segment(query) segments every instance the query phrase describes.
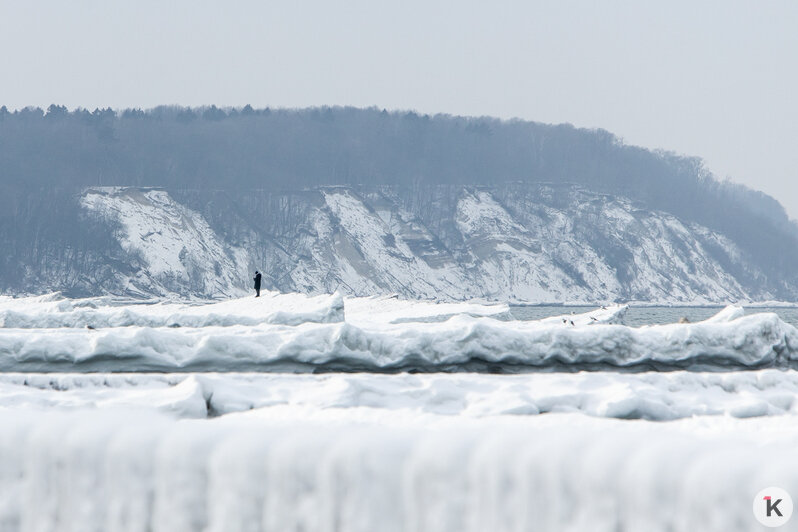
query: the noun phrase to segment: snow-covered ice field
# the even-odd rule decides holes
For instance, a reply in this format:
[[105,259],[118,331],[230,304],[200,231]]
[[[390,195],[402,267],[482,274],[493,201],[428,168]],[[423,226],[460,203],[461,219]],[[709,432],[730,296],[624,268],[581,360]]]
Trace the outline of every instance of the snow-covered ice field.
[[723,416],[737,418],[798,414],[798,373],[775,370],[760,370],[747,372],[709,373],[679,371],[663,373],[620,374],[611,372],[539,373],[520,375],[491,375],[471,373],[445,374],[416,374],[326,373],[321,375],[261,373],[200,373],[158,374],[146,373],[94,374],[10,373],[0,374],[0,405],[7,408],[58,409],[77,409],[142,408],[186,418],[203,418],[262,409],[276,415],[301,418],[311,415],[347,416],[354,420],[387,414],[398,417],[433,415],[479,419],[497,416],[523,416],[550,413],[580,413],[595,417],[663,421],[702,416]]
[[746,314],[740,307],[728,307],[704,322],[633,328],[623,324],[626,307],[618,306],[532,321],[515,321],[508,306],[284,294],[219,302],[138,302],[99,298],[72,301],[56,295],[0,301],[0,531],[377,531],[634,531],[759,530],[750,508],[757,491],[775,484],[798,496],[798,372],[798,330],[772,313]]
[[365,298],[344,301],[340,296],[316,297],[270,294],[260,299],[251,298],[203,305],[168,303],[124,305],[103,298],[73,302],[47,297],[19,301],[18,309],[13,299],[0,300],[0,371],[222,371],[241,370],[344,371],[455,370],[522,371],[534,368],[584,369],[613,368],[641,369],[790,367],[798,362],[798,330],[771,312],[745,316],[742,307],[728,307],[706,321],[690,324],[674,324],[635,328],[621,325],[626,306],[607,307],[577,315],[567,315],[534,321],[498,320],[510,311],[506,305],[446,304]]

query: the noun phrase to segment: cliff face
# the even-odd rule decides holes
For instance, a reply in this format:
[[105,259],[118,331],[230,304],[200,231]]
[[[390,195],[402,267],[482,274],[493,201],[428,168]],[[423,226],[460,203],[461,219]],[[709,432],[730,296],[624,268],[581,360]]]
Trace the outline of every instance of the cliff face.
[[60,247],[51,243],[20,258],[17,275],[4,274],[5,291],[22,293],[61,290],[75,294],[100,294],[223,297],[247,293],[254,269],[262,270],[266,289],[312,293],[339,291],[357,295],[396,293],[404,297],[454,300],[476,298],[529,302],[640,300],[667,302],[703,302],[789,298],[766,279],[754,260],[742,253],[731,237],[661,212],[646,210],[625,198],[592,192],[573,185],[511,184],[487,187],[448,186],[402,187],[325,187],[294,192],[247,191],[238,194],[227,191],[191,191],[114,187],[85,189],[75,200],[73,228]]

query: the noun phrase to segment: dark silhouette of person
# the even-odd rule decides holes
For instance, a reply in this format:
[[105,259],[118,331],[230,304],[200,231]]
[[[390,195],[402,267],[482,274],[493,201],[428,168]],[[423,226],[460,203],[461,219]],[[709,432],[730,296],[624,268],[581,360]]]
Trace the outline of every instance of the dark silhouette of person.
[[256,297],[259,297],[260,293],[261,284],[261,280],[262,274],[258,271],[255,272],[254,283],[254,287],[256,291]]

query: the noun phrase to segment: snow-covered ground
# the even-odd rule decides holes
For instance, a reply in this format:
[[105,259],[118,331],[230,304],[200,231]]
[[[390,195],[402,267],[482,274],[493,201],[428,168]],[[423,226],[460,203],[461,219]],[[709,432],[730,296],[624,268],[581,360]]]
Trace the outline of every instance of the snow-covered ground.
[[[798,496],[798,373],[788,368],[798,360],[798,331],[771,313],[745,314],[741,307],[728,307],[704,322],[640,327],[622,325],[628,307],[616,306],[532,321],[517,321],[506,305],[405,301],[390,297],[360,298],[265,293],[262,297],[216,302],[133,301],[108,298],[69,300],[57,294],[19,299],[0,297],[0,427],[0,531],[487,531],[551,530],[556,531],[740,531],[757,529],[751,510],[752,495],[774,484]],[[362,370],[408,369],[447,370],[454,373],[381,373]],[[512,376],[467,371],[463,369],[520,371]],[[324,374],[291,373],[322,369]],[[650,371],[660,365],[673,371]]]
[[738,418],[798,414],[798,373],[775,370],[712,373],[678,371],[661,373],[621,374],[613,372],[539,373],[520,375],[491,375],[474,373],[444,374],[404,374],[390,375],[369,373],[308,375],[269,373],[226,373],[160,374],[124,373],[74,374],[10,373],[0,374],[0,408],[101,409],[123,407],[152,409],[189,418],[202,418],[258,409],[265,415],[302,418],[312,413],[334,414],[354,421],[388,413],[402,417],[429,415],[476,418],[511,415],[523,416],[553,413],[579,412],[595,417],[662,421],[701,416],[728,416]]
[[236,325],[252,326],[263,323],[293,325],[309,322],[319,323],[344,322],[344,304],[341,295],[308,296],[301,294],[282,294],[266,291],[258,298],[253,297],[221,301],[184,303],[171,301],[138,301],[102,297],[71,300],[57,294],[24,298],[0,297],[0,327],[6,329],[92,328],[139,327],[187,327],[198,328],[214,326],[225,327]]

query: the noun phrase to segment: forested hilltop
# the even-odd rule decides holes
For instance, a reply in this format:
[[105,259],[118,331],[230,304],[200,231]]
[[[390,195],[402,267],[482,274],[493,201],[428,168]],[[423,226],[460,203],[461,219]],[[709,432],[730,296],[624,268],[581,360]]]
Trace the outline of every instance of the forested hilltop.
[[[285,193],[329,185],[371,186],[382,185],[419,190],[433,186],[575,185],[591,191],[629,198],[640,208],[670,213],[686,223],[697,223],[730,238],[764,275],[770,292],[786,299],[798,298],[798,231],[776,199],[741,186],[717,181],[697,159],[627,145],[607,131],[578,129],[568,125],[549,125],[525,121],[459,117],[366,109],[328,107],[294,110],[241,108],[237,109],[162,107],[146,110],[72,110],[54,104],[47,109],[29,108],[11,112],[0,107],[0,243],[17,256],[6,256],[0,273],[6,280],[19,275],[25,264],[48,249],[57,255],[60,241],[68,246],[67,252],[80,256],[81,238],[74,231],[80,217],[76,196],[87,186],[162,187],[177,195],[192,191]],[[111,239],[112,232],[97,229],[97,239]]]

